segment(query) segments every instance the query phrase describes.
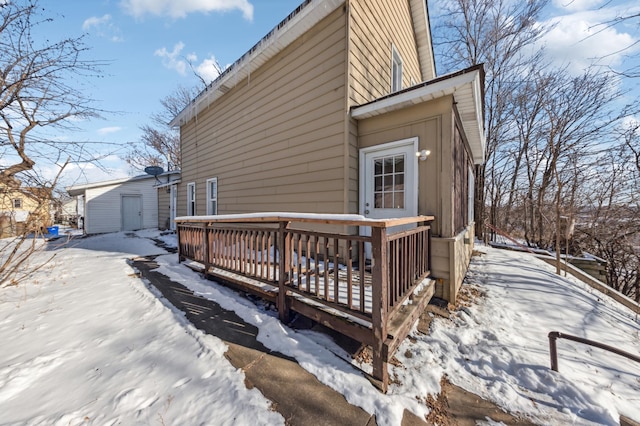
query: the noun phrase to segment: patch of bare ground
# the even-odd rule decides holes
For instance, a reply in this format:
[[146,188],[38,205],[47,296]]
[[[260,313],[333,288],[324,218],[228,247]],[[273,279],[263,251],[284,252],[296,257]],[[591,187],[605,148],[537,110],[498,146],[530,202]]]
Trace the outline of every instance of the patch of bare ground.
[[456,306],[449,305],[450,310],[459,309],[462,307],[468,307],[476,303],[480,299],[486,297],[486,291],[479,287],[474,285],[464,283],[461,287],[457,297]]
[[534,424],[527,420],[505,412],[494,404],[449,382],[445,375],[441,380],[441,392],[436,396],[429,395],[425,401],[431,410],[426,419],[429,424],[444,426],[475,426],[478,421],[485,421],[501,422],[506,425],[521,426],[533,426]]

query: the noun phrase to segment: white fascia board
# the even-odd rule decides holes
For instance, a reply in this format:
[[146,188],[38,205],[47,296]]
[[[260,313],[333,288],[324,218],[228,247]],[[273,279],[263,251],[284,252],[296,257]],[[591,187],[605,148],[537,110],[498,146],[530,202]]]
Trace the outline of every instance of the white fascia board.
[[171,186],[175,184],[177,184],[181,183],[181,179],[175,179],[177,180],[172,180],[172,181],[154,185],[154,188],[163,188]]
[[427,81],[436,77],[435,63],[431,37],[427,5],[426,0],[410,0],[410,5],[418,51],[421,71],[423,81]]
[[431,84],[427,84],[386,97],[352,109],[351,114],[353,118],[358,119],[370,118],[379,115],[433,100],[449,95],[453,95],[463,123],[463,127],[471,148],[475,165],[484,162],[485,141],[482,106],[483,104],[480,71],[475,70],[469,72],[453,76],[449,78],[445,77]]

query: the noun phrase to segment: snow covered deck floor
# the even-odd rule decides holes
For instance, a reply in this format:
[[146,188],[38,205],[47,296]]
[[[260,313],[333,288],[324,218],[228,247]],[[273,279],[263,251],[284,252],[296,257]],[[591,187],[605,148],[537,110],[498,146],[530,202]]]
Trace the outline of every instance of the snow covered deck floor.
[[[388,386],[387,363],[433,295],[435,284],[430,278],[431,262],[431,240],[430,223],[434,218],[425,216],[384,220],[372,220],[352,215],[340,215],[262,214],[177,218],[179,261],[189,260],[191,264],[217,280],[272,301],[277,305],[281,320],[286,321],[291,311],[295,311],[373,348],[373,379],[384,392]],[[300,229],[291,228],[291,223],[302,224]],[[318,232],[318,226],[328,231]]]

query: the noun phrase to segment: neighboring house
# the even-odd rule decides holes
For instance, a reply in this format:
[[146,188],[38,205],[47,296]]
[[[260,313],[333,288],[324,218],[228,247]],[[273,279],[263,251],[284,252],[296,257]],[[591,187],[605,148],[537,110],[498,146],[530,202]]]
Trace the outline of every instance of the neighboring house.
[[57,200],[57,203],[55,217],[55,222],[58,223],[71,226],[77,226],[78,212],[78,197],[71,197],[73,198]]
[[426,0],[307,0],[206,88],[171,123],[181,128],[182,178],[178,186],[178,216],[287,211],[337,214],[360,214],[373,219],[433,214],[432,276],[437,279],[437,295],[453,302],[468,266],[474,239],[473,205],[475,166],[484,160],[483,98],[484,80],[482,65],[448,75],[436,77]]
[[160,230],[170,230],[175,231],[176,227],[176,223],[174,221],[177,215],[177,186],[180,182],[180,171],[172,171],[164,174],[156,184],[158,199],[158,223],[157,225]]
[[0,236],[1,238],[23,234],[28,232],[43,231],[46,227],[51,226],[52,222],[50,211],[51,200],[50,191],[46,189],[23,187],[14,188],[2,185],[0,188]]
[[79,223],[83,224],[84,233],[90,234],[137,230],[148,228],[156,228],[158,224],[158,195],[156,187],[161,176],[142,175],[135,177],[74,186],[66,188],[70,196],[77,197],[78,201]]

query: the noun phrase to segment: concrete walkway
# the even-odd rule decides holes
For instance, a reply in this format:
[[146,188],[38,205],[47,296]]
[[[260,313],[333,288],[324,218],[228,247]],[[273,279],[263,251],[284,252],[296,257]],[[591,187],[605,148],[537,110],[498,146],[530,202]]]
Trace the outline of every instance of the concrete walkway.
[[[182,285],[155,271],[158,266],[153,257],[133,259],[131,263],[171,304],[186,314],[186,318],[196,327],[206,333],[217,336],[227,344],[229,348],[225,355],[232,365],[243,370],[247,387],[256,387],[267,398],[273,402],[273,409],[281,414],[288,425],[336,425],[371,426],[376,425],[375,417],[361,409],[348,403],[343,395],[318,381],[316,377],[305,370],[293,359],[267,348],[257,340],[258,329],[245,321],[233,312],[225,309],[215,302],[197,295]],[[500,411],[494,404],[447,382],[446,389],[438,396],[431,420],[435,423],[445,425],[472,426],[478,421],[495,420],[507,425],[528,426],[532,424]],[[401,426],[418,426],[429,425],[424,420],[405,410]]]
[[360,408],[349,404],[342,395],[320,382],[292,359],[281,354],[269,350],[256,339],[258,332],[257,328],[245,322],[232,311],[225,310],[215,302],[193,294],[190,290],[155,271],[158,266],[151,258],[137,258],[131,262],[149,282],[160,291],[171,304],[185,313],[187,318],[198,328],[206,333],[217,336],[229,346],[226,356],[234,367],[242,369],[245,375],[247,388],[256,387],[264,396],[272,401],[274,410],[280,413],[289,425],[375,425],[375,418]]

